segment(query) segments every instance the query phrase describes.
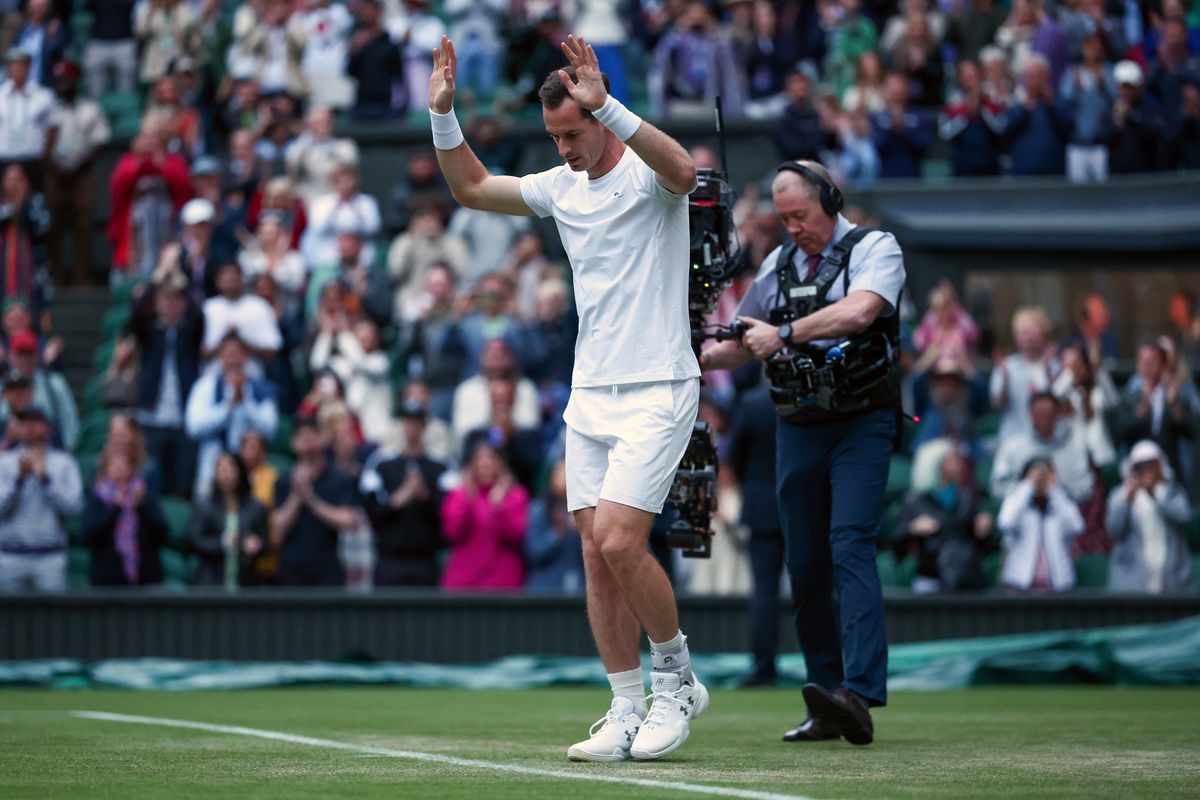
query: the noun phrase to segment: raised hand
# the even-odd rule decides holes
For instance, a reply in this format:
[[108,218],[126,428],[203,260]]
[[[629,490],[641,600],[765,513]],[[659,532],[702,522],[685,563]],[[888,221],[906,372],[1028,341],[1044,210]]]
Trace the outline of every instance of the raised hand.
[[604,85],[598,61],[593,49],[582,39],[569,34],[567,42],[561,44],[562,49],[570,64],[575,70],[575,80],[571,79],[565,70],[559,70],[559,76],[573,100],[582,108],[589,111],[595,111],[605,104],[608,94]]
[[429,108],[437,113],[444,114],[449,112],[452,108],[455,86],[455,77],[457,65],[457,59],[453,44],[447,36],[443,35],[439,47],[433,50],[434,67],[430,77],[429,96]]

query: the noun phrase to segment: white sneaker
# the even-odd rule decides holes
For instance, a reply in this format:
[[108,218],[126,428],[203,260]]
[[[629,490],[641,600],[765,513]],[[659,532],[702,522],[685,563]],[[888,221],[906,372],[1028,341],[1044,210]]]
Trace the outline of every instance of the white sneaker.
[[678,673],[652,672],[651,677],[652,705],[648,714],[634,740],[629,752],[635,760],[652,760],[667,755],[681,746],[688,738],[690,720],[697,718],[709,707],[709,692],[693,675],[692,682],[684,682]]
[[642,720],[635,711],[633,702],[625,697],[615,697],[606,716],[594,723],[589,732],[590,736],[587,740],[572,745],[568,750],[568,756],[571,761],[596,761],[607,762],[628,760],[630,756],[630,748],[642,724]]

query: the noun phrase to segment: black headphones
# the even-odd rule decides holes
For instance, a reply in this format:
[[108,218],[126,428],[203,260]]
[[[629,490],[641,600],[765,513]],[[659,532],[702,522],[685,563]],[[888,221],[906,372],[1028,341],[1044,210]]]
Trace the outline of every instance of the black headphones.
[[820,192],[819,199],[822,210],[830,217],[835,217],[844,208],[844,196],[837,187],[814,170],[794,161],[786,161],[777,166],[777,172],[790,171],[798,174],[811,184],[819,188]]

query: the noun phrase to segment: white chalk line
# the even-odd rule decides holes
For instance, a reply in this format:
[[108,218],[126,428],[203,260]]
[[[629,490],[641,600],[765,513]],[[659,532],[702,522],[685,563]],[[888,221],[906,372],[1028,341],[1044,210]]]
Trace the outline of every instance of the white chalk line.
[[435,764],[546,778],[626,785],[704,795],[740,798],[744,800],[813,800],[802,796],[682,782],[539,768],[417,751],[393,749],[239,726],[220,725],[195,721],[122,714],[98,711],[80,710],[70,712],[73,717],[93,720],[186,729],[248,737],[368,755],[390,757]]

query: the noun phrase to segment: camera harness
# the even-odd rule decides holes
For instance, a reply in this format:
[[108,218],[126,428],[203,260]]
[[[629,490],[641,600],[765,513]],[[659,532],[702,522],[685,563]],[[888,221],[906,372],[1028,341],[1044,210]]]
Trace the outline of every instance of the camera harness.
[[[900,395],[899,354],[899,314],[877,318],[864,330],[827,347],[789,345],[766,364],[771,397],[784,421],[796,424],[807,424],[846,418],[882,408],[898,408]],[[799,249],[791,240],[781,249],[775,270],[778,284],[774,307],[768,319],[776,327],[803,318],[830,304],[828,293],[840,276],[845,297],[850,291],[849,262],[853,249],[872,229],[857,226],[839,240],[824,260],[812,282],[801,281],[792,262]],[[785,162],[778,171],[793,171],[820,188],[821,205],[826,214],[835,218],[844,204],[840,191],[815,171],[794,162]]]

